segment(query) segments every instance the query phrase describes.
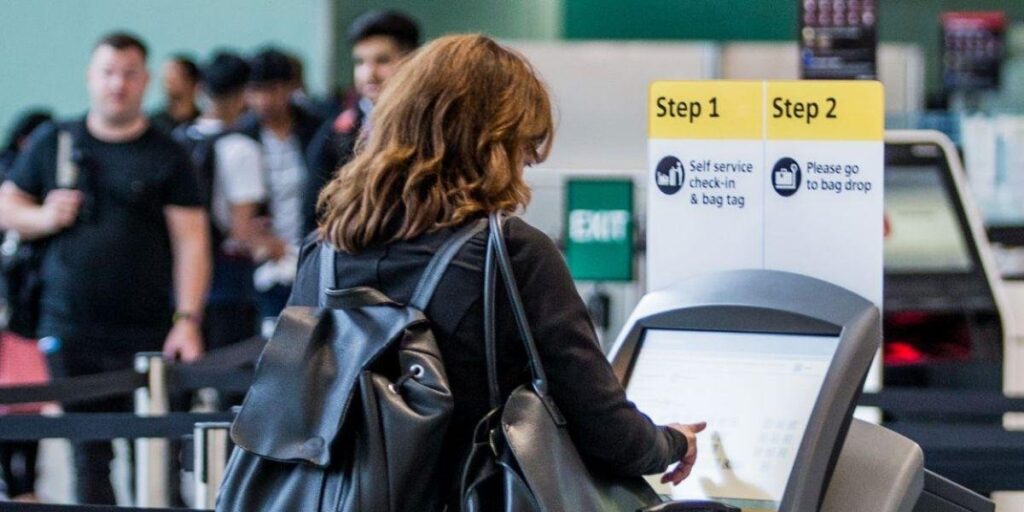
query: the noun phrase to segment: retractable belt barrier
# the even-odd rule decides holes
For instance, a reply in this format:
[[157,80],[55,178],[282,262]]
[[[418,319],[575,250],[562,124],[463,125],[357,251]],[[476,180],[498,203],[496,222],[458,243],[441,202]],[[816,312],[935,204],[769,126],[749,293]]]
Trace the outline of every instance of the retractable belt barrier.
[[266,342],[258,337],[209,353],[197,363],[172,365],[157,352],[135,354],[134,369],[58,380],[47,385],[0,388],[0,404],[43,402],[74,403],[117,395],[134,394],[135,413],[74,413],[55,416],[9,415],[0,423],[0,441],[29,441],[58,438],[74,441],[104,441],[121,438],[135,440],[135,505],[141,508],[50,506],[10,506],[0,503],[0,510],[73,511],[104,510],[175,510],[166,508],[170,503],[169,483],[172,477],[167,462],[171,457],[171,440],[194,436],[194,477],[197,507],[214,505],[231,446],[228,432],[235,413],[170,413],[171,394],[210,388],[229,393],[246,391],[253,378],[253,370],[240,368],[255,362]]
[[185,365],[169,367],[169,385],[172,392],[191,392],[205,388],[213,388],[225,393],[244,393],[249,389],[254,377],[253,369],[223,369],[192,367]]
[[0,502],[0,512],[172,512],[208,510],[210,509],[158,508],[148,508],[86,505],[68,505],[36,504],[5,502]]
[[877,407],[896,416],[900,414],[926,414],[956,416],[981,416],[1000,415],[1010,412],[1024,412],[1024,398],[1015,398],[1007,397],[1001,393],[992,391],[967,391],[947,389],[884,389],[879,393],[864,393],[859,400],[859,405]]
[[[253,377],[252,370],[239,368],[256,361],[266,342],[263,338],[257,337],[208,353],[204,358],[193,364],[176,364],[168,366],[171,392],[189,392],[204,388],[215,388],[224,392],[242,393],[248,389]],[[130,394],[136,389],[147,385],[147,376],[131,369],[55,380],[45,385],[0,387],[0,403],[4,405],[43,402],[78,403],[113,396]]]
[[1007,413],[1024,412],[1024,399],[1007,397],[997,391],[884,388],[880,393],[862,395],[859,405],[879,407],[887,413],[886,427],[916,442],[921,448],[930,469],[983,494],[997,490],[1008,491],[1024,491],[1024,432],[1006,429],[1002,423],[1002,416]]
[[214,413],[170,413],[160,416],[138,416],[132,413],[73,413],[56,416],[16,415],[5,416],[0,423],[0,441],[26,441],[56,438],[63,438],[75,441],[97,441],[124,438],[129,439],[152,438],[178,438],[192,433],[196,423],[213,422],[229,422],[233,420],[234,414],[230,412],[216,412]]
[[113,396],[131,394],[135,389],[146,385],[147,377],[130,369],[118,371],[56,380],[46,385],[0,387],[0,404],[14,404],[44,402],[76,403]]

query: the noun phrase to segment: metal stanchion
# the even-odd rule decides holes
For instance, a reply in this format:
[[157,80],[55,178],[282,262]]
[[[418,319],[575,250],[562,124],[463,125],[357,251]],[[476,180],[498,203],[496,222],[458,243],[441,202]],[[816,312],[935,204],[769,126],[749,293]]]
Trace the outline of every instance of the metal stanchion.
[[217,494],[222,481],[228,458],[230,446],[229,430],[231,422],[204,422],[195,424],[194,435],[194,484],[195,498],[194,507],[211,509],[215,508]]
[[[169,507],[168,478],[169,443],[166,439],[136,439],[135,444],[135,478],[136,506],[145,507]],[[135,392],[135,413],[140,416],[160,416],[169,413],[169,402],[166,364],[160,352],[145,352],[136,354],[135,361],[135,371],[148,375],[148,383],[146,388],[138,388]]]

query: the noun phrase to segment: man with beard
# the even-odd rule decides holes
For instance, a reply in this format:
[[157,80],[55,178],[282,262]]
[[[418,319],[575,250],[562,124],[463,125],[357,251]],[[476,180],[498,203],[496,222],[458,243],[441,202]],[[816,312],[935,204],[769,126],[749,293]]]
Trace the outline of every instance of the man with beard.
[[163,78],[163,86],[167,101],[164,109],[152,115],[150,121],[153,126],[165,133],[171,133],[175,128],[193,122],[199,115],[199,110],[196,104],[198,83],[200,78],[198,67],[191,59],[183,55],[175,55],[166,62],[162,70]]

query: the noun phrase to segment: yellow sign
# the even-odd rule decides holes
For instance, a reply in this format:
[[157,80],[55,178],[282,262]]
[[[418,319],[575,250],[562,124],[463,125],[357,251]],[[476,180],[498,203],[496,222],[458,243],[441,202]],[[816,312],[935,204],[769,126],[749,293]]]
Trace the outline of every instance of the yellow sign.
[[664,81],[653,83],[650,88],[649,103],[649,133],[651,138],[742,139],[761,139],[763,135],[763,83],[759,81]]
[[796,140],[882,140],[884,133],[884,95],[881,83],[876,81],[662,81],[651,84],[649,98],[649,137],[653,139],[749,139]]
[[786,82],[767,82],[766,102],[767,106],[766,119],[767,131],[766,138],[776,140],[884,140],[884,107],[883,89],[881,83],[876,81],[790,81]]

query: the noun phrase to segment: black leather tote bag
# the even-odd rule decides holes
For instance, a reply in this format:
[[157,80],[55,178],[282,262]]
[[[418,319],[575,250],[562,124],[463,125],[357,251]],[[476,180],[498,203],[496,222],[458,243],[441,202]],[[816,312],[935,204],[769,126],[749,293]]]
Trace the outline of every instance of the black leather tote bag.
[[[611,477],[590,471],[583,462],[566,428],[566,422],[548,392],[548,384],[518,290],[504,240],[500,215],[492,214],[489,221],[490,235],[485,265],[484,294],[485,350],[488,370],[488,382],[492,411],[477,424],[471,451],[463,472],[461,487],[461,505],[463,512],[630,512],[659,503],[659,497],[642,478]],[[527,352],[532,381],[518,388],[502,403],[498,388],[495,337],[495,288],[496,270],[500,271],[520,336]]]
[[221,512],[381,512],[440,510],[445,498],[442,486],[435,484],[436,466],[454,403],[435,338],[423,313],[448,264],[463,244],[487,226],[482,219],[457,232],[441,248],[428,265],[408,306],[397,303],[370,287],[335,290],[334,251],[325,245],[321,252],[321,307],[286,307],[272,337],[262,354],[255,378],[230,432],[236,447],[231,455],[215,508]]

